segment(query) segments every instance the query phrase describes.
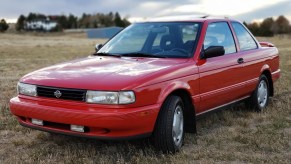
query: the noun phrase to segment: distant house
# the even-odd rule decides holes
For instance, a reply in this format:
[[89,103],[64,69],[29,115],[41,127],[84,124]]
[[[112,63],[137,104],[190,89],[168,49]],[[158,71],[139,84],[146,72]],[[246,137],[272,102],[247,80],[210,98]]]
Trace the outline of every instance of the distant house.
[[86,29],[87,37],[90,38],[111,38],[123,29],[124,28],[118,27],[107,27],[105,28],[98,28]]
[[48,18],[46,19],[36,19],[31,21],[27,21],[25,24],[24,29],[30,31],[52,31],[53,29],[57,27],[58,23],[55,21],[53,21]]

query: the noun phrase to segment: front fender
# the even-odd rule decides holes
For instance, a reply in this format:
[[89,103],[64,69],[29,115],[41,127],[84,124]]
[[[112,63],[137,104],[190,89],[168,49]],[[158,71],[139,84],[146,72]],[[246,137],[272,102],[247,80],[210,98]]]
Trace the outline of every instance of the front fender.
[[173,91],[178,90],[180,89],[185,90],[191,95],[191,88],[189,84],[185,82],[181,81],[173,81],[169,83],[164,87],[163,88],[158,99],[158,103],[163,103],[165,100]]

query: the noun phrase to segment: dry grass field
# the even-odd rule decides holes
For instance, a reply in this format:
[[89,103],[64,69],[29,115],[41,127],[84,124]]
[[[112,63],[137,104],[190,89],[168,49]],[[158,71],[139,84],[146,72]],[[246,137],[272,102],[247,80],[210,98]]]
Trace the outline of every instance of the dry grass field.
[[186,134],[185,144],[182,151],[174,155],[165,155],[155,151],[147,139],[135,141],[112,142],[58,135],[54,135],[44,132],[33,130],[20,126],[15,119],[10,113],[8,104],[10,98],[16,95],[16,83],[23,75],[37,69],[57,63],[87,56],[94,51],[94,45],[98,42],[104,42],[104,40],[89,40],[82,34],[0,34],[0,163],[291,163],[291,39],[285,38],[259,38],[259,40],[269,41],[275,44],[280,50],[282,77],[275,85],[275,95],[271,100],[268,108],[263,113],[257,113],[245,108],[243,105],[234,106],[226,110],[216,112],[198,120],[198,134]]

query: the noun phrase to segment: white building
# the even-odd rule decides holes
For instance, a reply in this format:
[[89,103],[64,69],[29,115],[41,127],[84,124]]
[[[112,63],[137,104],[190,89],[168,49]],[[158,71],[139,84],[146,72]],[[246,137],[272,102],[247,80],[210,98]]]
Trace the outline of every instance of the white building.
[[55,28],[57,27],[57,22],[55,21],[51,21],[48,19],[44,20],[46,19],[37,19],[39,20],[35,20],[27,22],[26,21],[25,28],[26,30],[30,30],[45,31],[50,31]]

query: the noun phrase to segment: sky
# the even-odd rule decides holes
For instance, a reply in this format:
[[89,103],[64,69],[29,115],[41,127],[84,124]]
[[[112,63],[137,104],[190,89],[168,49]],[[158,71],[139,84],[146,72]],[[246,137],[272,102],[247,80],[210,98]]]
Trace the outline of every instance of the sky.
[[122,17],[127,17],[132,22],[143,20],[149,18],[164,16],[183,15],[202,15],[221,16],[225,16],[247,22],[260,21],[265,18],[270,17],[276,17],[280,15],[284,15],[291,21],[291,0],[215,0],[155,0],[150,1],[146,0],[0,0],[0,19],[4,18],[11,23],[16,21],[20,14],[26,15],[30,12],[42,13],[47,15],[72,14],[80,17],[83,13],[92,14],[100,12],[102,13],[119,12]]

